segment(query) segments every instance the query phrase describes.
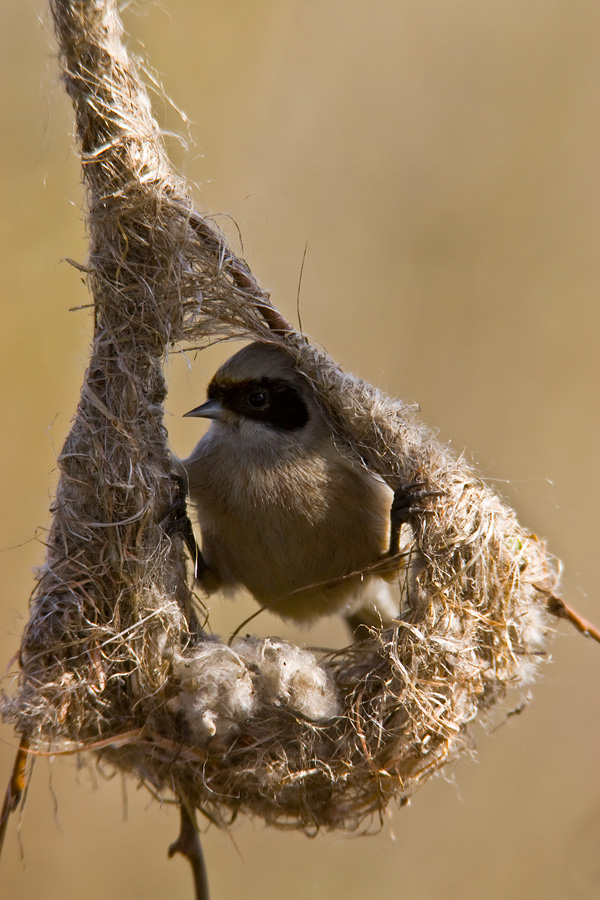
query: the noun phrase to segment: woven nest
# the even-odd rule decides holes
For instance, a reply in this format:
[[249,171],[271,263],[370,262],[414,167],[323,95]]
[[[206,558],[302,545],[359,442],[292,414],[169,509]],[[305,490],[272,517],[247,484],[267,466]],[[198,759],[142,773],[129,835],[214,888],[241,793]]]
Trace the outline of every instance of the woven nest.
[[[413,410],[349,375],[287,325],[219,234],[194,211],[183,186],[172,174],[145,90],[124,48],[114,2],[103,5],[55,0],[53,10],[65,81],[74,104],[87,192],[90,256],[87,271],[96,311],[92,352],[75,420],[59,459],[60,481],[54,505],[46,563],[39,573],[21,649],[18,689],[3,701],[2,713],[36,749],[88,750],[100,760],[137,775],[148,787],[226,823],[239,811],[256,814],[272,824],[305,829],[357,827],[394,797],[400,802],[468,745],[470,724],[503,697],[507,689],[529,681],[544,653],[547,601],[556,588],[556,568],[543,543],[520,527],[512,513],[462,459],[458,459],[415,420]],[[442,496],[414,527],[406,549],[412,575],[410,595],[395,627],[371,631],[368,639],[322,658],[278,639],[237,638],[230,644],[195,634],[193,604],[181,541],[169,538],[160,523],[175,494],[163,418],[165,356],[180,341],[197,346],[232,336],[277,341],[289,349],[299,372],[308,379],[339,443],[395,489],[422,480]]]

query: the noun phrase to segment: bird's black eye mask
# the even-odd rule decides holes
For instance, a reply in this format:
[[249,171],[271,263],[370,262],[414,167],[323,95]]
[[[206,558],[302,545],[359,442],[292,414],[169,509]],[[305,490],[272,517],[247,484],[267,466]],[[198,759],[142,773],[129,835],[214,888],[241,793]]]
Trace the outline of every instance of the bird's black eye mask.
[[307,424],[309,417],[308,408],[298,389],[286,379],[263,377],[262,378],[237,381],[227,379],[217,382],[211,381],[207,394],[208,400],[216,400],[226,409],[240,416],[262,422],[278,430],[290,432],[303,428]]

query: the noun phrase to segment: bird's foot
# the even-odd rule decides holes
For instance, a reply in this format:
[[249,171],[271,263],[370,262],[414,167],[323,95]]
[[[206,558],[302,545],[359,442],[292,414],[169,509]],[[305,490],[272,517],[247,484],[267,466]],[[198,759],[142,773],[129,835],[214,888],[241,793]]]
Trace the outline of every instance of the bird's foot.
[[414,481],[401,486],[394,493],[390,515],[391,526],[390,531],[390,538],[389,555],[394,556],[400,553],[399,542],[401,528],[404,524],[411,523],[422,516],[433,512],[430,506],[424,505],[423,501],[443,495],[444,491],[431,489],[425,481]]
[[187,512],[187,497],[186,482],[184,478],[177,474],[171,474],[176,486],[176,495],[174,500],[167,509],[160,523],[167,534],[171,537],[181,537],[185,543],[194,565],[194,574],[196,579],[201,580],[207,569],[207,565],[203,557],[195,537],[192,525]]

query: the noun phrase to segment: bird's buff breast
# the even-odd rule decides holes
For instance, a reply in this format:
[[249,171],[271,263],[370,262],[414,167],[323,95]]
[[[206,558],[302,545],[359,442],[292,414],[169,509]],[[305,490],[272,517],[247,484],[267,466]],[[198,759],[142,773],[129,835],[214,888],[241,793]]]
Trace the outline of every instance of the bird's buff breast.
[[389,500],[386,488],[358,467],[350,464],[341,467],[338,458],[333,466],[323,455],[281,460],[274,466],[220,464],[220,454],[209,453],[194,461],[195,505],[202,536],[203,553],[208,564],[216,572],[224,587],[244,586],[262,605],[272,607],[280,616],[307,619],[343,608],[362,588],[365,571],[384,554],[388,532]]

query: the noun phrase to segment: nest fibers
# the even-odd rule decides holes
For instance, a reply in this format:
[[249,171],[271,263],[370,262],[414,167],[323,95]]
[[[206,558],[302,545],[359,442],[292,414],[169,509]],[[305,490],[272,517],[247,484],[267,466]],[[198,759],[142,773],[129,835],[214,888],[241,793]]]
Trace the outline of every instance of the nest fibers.
[[[182,184],[172,174],[146,93],[122,44],[115,3],[80,3],[54,0],[53,10],[66,86],[74,104],[89,210],[89,283],[95,299],[95,328],[91,358],[74,423],[59,460],[60,474],[45,565],[39,573],[20,653],[21,670],[14,696],[4,698],[2,712],[35,748],[60,750],[86,749],[123,770],[133,772],[157,793],[170,794],[224,823],[239,810],[261,816],[271,824],[307,829],[355,827],[393,797],[401,801],[466,746],[469,724],[502,697],[508,687],[528,682],[544,654],[547,598],[556,590],[556,570],[542,543],[519,526],[514,515],[473,472],[416,422],[412,410],[344,372],[283,321],[244,265],[206,221],[193,211]],[[326,413],[339,443],[394,488],[420,480],[442,495],[414,527],[408,551],[414,565],[410,593],[395,627],[372,631],[366,640],[325,658],[277,639],[239,638],[229,645],[205,636],[195,621],[180,540],[170,540],[160,523],[175,494],[161,410],[165,392],[162,364],[169,347],[182,340],[198,345],[223,337],[242,335],[279,342],[288,348]]]

